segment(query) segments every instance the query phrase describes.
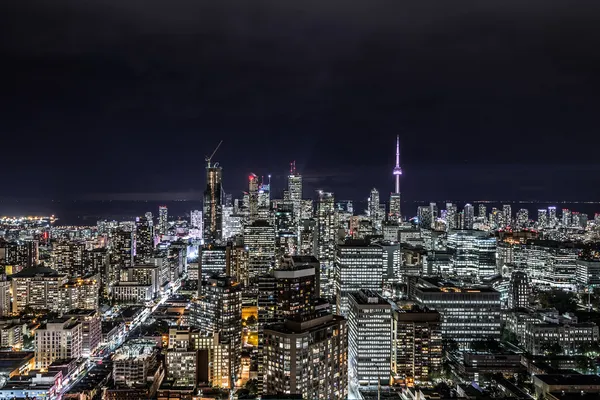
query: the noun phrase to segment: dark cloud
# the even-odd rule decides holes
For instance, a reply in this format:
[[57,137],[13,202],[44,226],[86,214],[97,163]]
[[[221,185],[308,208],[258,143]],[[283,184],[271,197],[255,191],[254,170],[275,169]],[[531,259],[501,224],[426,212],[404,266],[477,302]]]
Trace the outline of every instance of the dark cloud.
[[[530,178],[526,171],[514,165],[551,165],[560,172],[565,166],[597,162],[586,154],[600,144],[596,133],[600,61],[599,1],[593,0],[570,2],[556,0],[416,1],[288,1],[29,0],[0,2],[0,51],[3,61],[0,82],[0,129],[5,147],[6,185],[18,196],[71,196],[84,193],[177,192],[203,188],[203,160],[221,138],[225,141],[217,156],[224,167],[227,191],[242,191],[248,170],[283,175],[292,159],[319,184],[342,184],[320,175],[330,171],[356,171],[355,183],[343,183],[344,196],[361,197],[372,185],[383,189],[389,185],[395,134],[401,133],[406,186],[416,198],[427,195],[443,199],[461,188],[467,196],[491,196],[508,185],[511,196],[529,195]],[[596,175],[584,170],[544,186],[556,197],[572,195],[572,181],[592,185]],[[577,187],[577,192],[589,197],[595,192]]]

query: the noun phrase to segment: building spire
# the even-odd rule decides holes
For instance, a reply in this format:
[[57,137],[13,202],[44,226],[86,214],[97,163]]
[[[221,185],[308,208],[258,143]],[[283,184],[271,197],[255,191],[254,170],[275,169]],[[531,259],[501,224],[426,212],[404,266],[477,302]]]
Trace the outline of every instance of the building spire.
[[402,175],[402,171],[400,165],[400,161],[399,140],[399,135],[397,135],[396,148],[396,163],[395,167],[393,171],[393,175],[395,176],[395,193],[400,193],[400,175]]

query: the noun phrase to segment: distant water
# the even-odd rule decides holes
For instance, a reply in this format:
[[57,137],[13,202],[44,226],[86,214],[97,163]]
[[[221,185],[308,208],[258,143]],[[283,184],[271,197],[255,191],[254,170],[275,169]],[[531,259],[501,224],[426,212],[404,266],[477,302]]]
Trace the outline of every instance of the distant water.
[[[165,204],[168,208],[170,218],[189,218],[190,210],[202,210],[202,203],[198,201],[171,201],[165,202],[147,201],[73,201],[67,202],[5,201],[0,203],[0,215],[54,215],[58,217],[57,225],[95,225],[98,219],[131,220],[148,212],[152,212],[155,218],[158,214],[158,207]],[[537,219],[537,210],[555,206],[557,210],[557,215],[561,216],[561,209],[565,208],[587,214],[591,220],[595,213],[600,211],[600,202],[561,203],[533,202],[486,202],[488,214],[493,206],[501,210],[503,204],[511,204],[513,217],[519,209],[523,208],[529,211],[530,218]],[[424,201],[422,202],[406,202],[402,204],[403,213],[405,217],[409,218],[415,215],[417,207],[430,204]],[[355,214],[360,214],[366,209],[367,205],[366,201],[353,201]],[[437,201],[439,211],[444,209],[447,201]],[[474,201],[469,202],[475,206],[475,214],[478,214],[478,206],[481,202]],[[466,202],[454,201],[460,211]]]

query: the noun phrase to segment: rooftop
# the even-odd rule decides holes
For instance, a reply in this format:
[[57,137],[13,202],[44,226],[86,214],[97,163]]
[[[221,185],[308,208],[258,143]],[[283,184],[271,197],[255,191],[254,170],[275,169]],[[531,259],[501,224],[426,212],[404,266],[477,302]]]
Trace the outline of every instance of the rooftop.
[[51,268],[41,265],[26,268],[15,274],[10,275],[11,278],[31,278],[39,276],[48,277],[65,277],[66,275],[61,274],[57,271]]
[[545,374],[543,375],[535,375],[534,377],[546,384],[552,386],[552,385],[571,386],[589,385],[600,386],[600,376],[596,375],[592,375],[574,374],[570,375],[556,374]]

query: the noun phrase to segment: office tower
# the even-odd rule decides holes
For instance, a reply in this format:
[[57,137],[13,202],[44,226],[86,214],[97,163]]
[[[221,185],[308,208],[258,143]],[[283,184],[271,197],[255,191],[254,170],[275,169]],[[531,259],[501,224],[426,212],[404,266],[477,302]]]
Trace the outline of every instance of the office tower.
[[435,281],[417,278],[415,283],[410,284],[409,292],[413,298],[420,306],[436,310],[442,315],[442,334],[444,339],[455,340],[461,349],[470,348],[470,343],[474,341],[484,341],[490,339],[498,339],[500,335],[500,327],[501,323],[500,316],[501,301],[499,292],[491,288],[483,286],[463,287],[458,287]]
[[381,227],[383,220],[383,216],[380,212],[380,201],[379,192],[374,188],[370,191],[370,196],[368,200],[368,212],[371,223],[372,229],[373,227],[374,232],[381,232]]
[[479,218],[486,222],[487,219],[487,208],[485,204],[479,204],[478,208],[478,212]]
[[526,273],[521,271],[513,271],[511,275],[509,284],[508,303],[508,309],[525,308],[529,308],[529,298],[531,294],[531,290],[529,281],[528,277]]
[[300,229],[299,246],[299,255],[318,255],[318,245],[317,241],[318,239],[317,222],[313,219],[305,219],[301,221]]
[[225,273],[227,261],[226,258],[226,246],[220,246],[209,244],[201,247],[198,259],[199,265],[198,264],[199,273],[198,275],[200,282],[213,276],[217,276]]
[[389,385],[390,381],[392,341],[392,305],[373,290],[362,290],[348,294],[348,356],[350,369],[349,380],[356,385]]
[[548,225],[547,210],[545,209],[538,209],[538,215],[537,224],[538,228],[546,228]]
[[264,208],[269,209],[271,204],[270,187],[270,183],[271,175],[268,175],[269,180],[267,184],[264,181],[264,176],[261,180],[258,191],[258,205],[259,209]]
[[520,209],[517,213],[517,218],[516,216],[517,221],[517,225],[520,229],[521,228],[527,227],[529,220],[529,213],[527,209]]
[[288,188],[289,198],[293,206],[294,218],[297,224],[302,218],[302,201],[303,187],[302,176],[297,172],[295,162],[294,160],[290,165],[290,173],[288,176]]
[[230,363],[231,369],[228,375],[232,377],[231,383],[235,382],[239,376],[242,328],[241,310],[242,304],[242,294],[241,285],[229,277],[220,276],[208,279],[202,283],[198,300],[192,306],[192,322],[203,331],[211,333],[219,333],[220,341],[229,345],[230,353]]
[[229,242],[226,247],[226,275],[231,277],[238,282],[240,282],[244,287],[248,287],[250,283],[249,280],[249,269],[248,271],[249,254],[248,249],[243,245]]
[[558,220],[555,206],[552,206],[548,207],[548,223],[551,228],[555,228],[558,224]]
[[585,229],[587,226],[588,218],[587,214],[581,213],[574,213],[572,214],[573,222],[572,226],[581,229]]
[[164,206],[159,206],[158,228],[158,231],[159,235],[167,235],[168,233],[168,210],[167,206],[162,205]]
[[257,277],[266,273],[275,266],[275,247],[276,243],[275,238],[275,227],[265,220],[256,220],[244,228],[244,244],[248,250],[248,265],[249,277],[251,281]]
[[441,316],[438,311],[424,309],[414,306],[408,309],[395,307],[393,311],[393,328],[394,342],[392,348],[392,369],[395,379],[402,379],[409,384],[415,381],[429,381],[432,373],[440,371],[442,366],[442,339]]
[[332,297],[334,294],[333,281],[333,265],[335,257],[336,238],[337,228],[337,214],[335,209],[333,193],[327,192],[319,191],[319,199],[317,207],[317,257],[321,264],[321,275],[320,280],[321,296],[326,297]]
[[154,250],[154,229],[152,221],[145,216],[136,219],[136,228],[135,235],[136,239],[135,256],[135,262],[143,262],[152,257]]
[[453,271],[457,276],[466,277],[466,276],[475,277],[479,279],[496,274],[496,237],[489,237],[487,233],[483,231],[463,230],[457,230],[448,235],[447,247],[451,252],[451,263]]
[[276,291],[275,296],[276,301],[275,318],[282,323],[284,319],[299,315],[306,315],[314,313],[314,301],[319,295],[319,277],[318,273],[319,263],[315,257],[311,256],[285,256],[278,268],[273,271],[273,276],[276,281]]
[[83,259],[83,255],[85,250],[85,243],[61,241],[52,242],[51,262],[51,266],[60,273],[64,274],[71,277],[85,275],[85,271]]
[[348,398],[348,361],[347,357],[348,335],[346,321],[343,317],[327,314],[301,319],[287,320],[282,324],[267,325],[264,332],[265,340],[264,359],[265,369],[264,394],[300,394],[305,399],[342,400]]
[[202,215],[204,219],[203,224],[204,231],[203,236],[205,243],[212,243],[222,240],[222,232],[223,220],[222,209],[223,203],[222,180],[222,168],[216,163],[211,166],[211,161],[208,159],[206,168],[207,184],[204,194]]
[[59,273],[53,269],[41,266],[37,266],[24,269],[16,274],[11,275],[13,299],[12,310],[15,314],[24,311],[27,306],[36,310],[50,310],[55,311],[58,306],[59,291],[59,287],[67,282],[67,276]]
[[135,252],[135,233],[132,231],[128,231],[123,229],[119,229],[115,231],[110,239],[110,266],[108,275],[109,283],[113,283],[118,282],[120,271],[133,265]]
[[275,221],[277,256],[277,260],[284,255],[296,255],[298,251],[298,240],[299,228],[294,217],[293,204],[284,202],[276,205],[274,211]]
[[507,226],[511,226],[512,224],[512,210],[511,205],[504,205],[502,206],[502,210],[504,225]]
[[250,224],[258,219],[258,192],[259,188],[258,177],[253,173],[251,173],[248,178],[249,180],[248,200],[249,202],[248,206],[249,214],[248,220]]
[[397,223],[401,222],[401,198],[399,194],[393,193],[390,196],[389,217],[389,221],[393,223]]
[[398,222],[402,220],[401,213],[401,204],[400,181],[400,177],[402,174],[402,170],[400,166],[399,136],[397,134],[396,149],[396,164],[393,170],[393,174],[395,178],[395,191],[390,196],[390,215],[393,220]]
[[91,356],[100,344],[102,340],[102,324],[100,316],[96,310],[77,309],[73,309],[63,315],[64,318],[71,318],[77,321],[81,324],[82,332],[82,357],[86,358]]
[[336,310],[339,315],[346,315],[348,310],[348,294],[363,289],[371,289],[375,291],[381,292],[384,277],[387,276],[387,262],[384,268],[383,258],[384,254],[382,246],[372,245],[366,240],[352,239],[347,239],[343,244],[339,245],[336,253],[335,266],[335,284]]
[[49,365],[56,360],[60,360],[77,359],[82,356],[83,348],[83,336],[82,325],[78,320],[71,318],[63,318],[48,322],[45,326],[38,328],[35,333],[35,360],[36,368],[41,369],[47,369]]
[[419,206],[417,209],[417,214],[419,225],[422,229],[430,229],[432,225],[433,219],[431,213],[431,208],[428,206]]
[[473,229],[474,217],[474,207],[470,204],[465,204],[464,209],[464,229]]
[[430,226],[431,229],[434,229],[437,218],[439,217],[437,204],[435,202],[431,202],[429,206],[430,210],[431,221]]
[[203,229],[203,218],[201,210],[192,210],[190,214],[190,225],[189,234],[191,238],[196,239],[202,239]]
[[570,210],[568,209],[562,209],[562,226],[565,227],[570,227],[572,222],[572,215]]
[[451,203],[447,203],[446,206],[446,223],[447,231],[449,231],[457,229],[457,207],[456,205]]

